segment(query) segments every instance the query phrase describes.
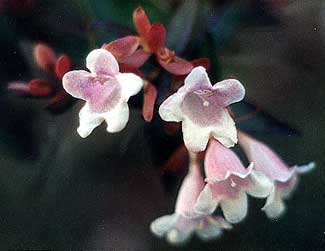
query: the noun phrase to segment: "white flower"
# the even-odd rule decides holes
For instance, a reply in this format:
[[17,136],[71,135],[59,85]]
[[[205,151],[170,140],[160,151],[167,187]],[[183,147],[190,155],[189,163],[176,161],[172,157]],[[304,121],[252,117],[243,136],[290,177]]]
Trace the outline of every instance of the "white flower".
[[212,86],[207,75],[205,68],[200,66],[193,69],[190,74],[186,77],[184,86],[164,101],[159,108],[159,113],[162,119],[166,121],[182,122],[182,127],[184,142],[187,148],[193,152],[203,151],[206,147],[210,135],[217,139],[226,146],[230,147],[237,143],[237,134],[235,124],[228,112],[226,107],[235,102],[241,101],[245,94],[245,90],[241,83],[234,79],[230,79],[219,82]]
[[63,87],[72,96],[86,101],[85,105],[81,110],[79,114],[80,120],[80,125],[77,131],[81,137],[86,137],[98,126],[105,120],[107,124],[107,131],[112,133],[121,131],[127,124],[129,116],[128,99],[139,92],[143,85],[142,79],[133,73],[120,73],[118,63],[111,53],[104,49],[95,49],[89,53],[86,59],[86,65],[90,72],[82,70],[71,71],[65,74],[63,78]]

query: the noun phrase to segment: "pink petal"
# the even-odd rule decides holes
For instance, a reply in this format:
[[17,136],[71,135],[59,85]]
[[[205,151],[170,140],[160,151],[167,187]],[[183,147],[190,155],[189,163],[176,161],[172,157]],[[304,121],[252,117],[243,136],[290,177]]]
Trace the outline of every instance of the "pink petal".
[[194,210],[194,206],[199,195],[203,189],[204,187],[204,182],[202,176],[201,176],[199,167],[197,163],[190,163],[189,173],[188,173],[183,182],[179,192],[178,195],[175,210],[175,212],[185,216],[191,217],[197,215],[197,214]]
[[87,68],[92,72],[90,73],[94,73],[98,75],[104,75],[113,76],[119,73],[119,68],[118,63],[114,56],[111,53],[104,49],[95,49],[89,53],[86,59],[86,64]]
[[215,96],[219,103],[223,105],[225,107],[233,103],[241,101],[244,98],[245,94],[245,89],[241,83],[237,80],[233,79],[229,79],[216,83],[213,87],[213,88],[216,92]]
[[252,165],[250,168],[246,169],[245,168],[235,153],[231,150],[224,146],[216,140],[211,140],[206,153],[205,161],[204,165],[205,165],[206,180],[210,182],[215,182],[224,180],[228,179],[232,175],[237,176],[241,178],[247,177],[250,173],[252,169]]
[[138,48],[133,54],[126,57],[121,60],[120,62],[131,66],[137,68],[141,67],[148,59],[151,55],[152,54],[145,52],[142,48]]
[[29,94],[35,97],[45,97],[49,95],[53,92],[53,87],[51,83],[46,80],[39,79],[35,79],[28,82]]
[[131,55],[135,52],[139,45],[139,37],[133,36],[126,36],[113,41],[103,46],[103,48],[107,50],[112,53],[112,54],[120,63],[125,58]]
[[262,172],[271,179],[276,181],[285,182],[289,180],[295,172],[295,168],[289,168],[289,166],[285,164],[281,158],[266,145],[239,131],[238,134],[239,142],[245,153],[250,161],[254,162],[255,169]]
[[104,83],[100,83],[92,78],[89,72],[81,70],[76,71],[71,71],[65,74],[63,78],[63,87],[68,93],[74,97],[82,99],[88,101],[90,109],[94,112],[100,113],[108,111],[114,108],[118,104],[121,97],[121,87],[117,79],[109,79]]
[[67,72],[63,77],[62,82],[64,89],[71,95],[76,98],[84,99],[85,101],[86,95],[85,97],[85,92],[87,92],[87,89],[92,89],[91,79],[91,75],[89,72],[82,70],[75,70],[73,71]]
[[190,62],[178,57],[176,57],[170,62],[157,57],[159,63],[164,69],[173,74],[178,75],[183,75],[187,74],[193,69],[193,65]]

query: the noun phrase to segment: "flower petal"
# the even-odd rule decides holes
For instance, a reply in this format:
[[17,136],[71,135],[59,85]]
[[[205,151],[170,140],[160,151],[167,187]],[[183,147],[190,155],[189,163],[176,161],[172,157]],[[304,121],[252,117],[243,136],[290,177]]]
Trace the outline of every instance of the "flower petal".
[[90,84],[90,78],[91,76],[89,72],[82,70],[75,70],[73,71],[67,72],[63,77],[62,81],[63,85],[63,88],[71,95],[76,98],[85,99],[85,93],[93,87]]
[[121,60],[120,62],[131,66],[134,67],[138,68],[142,66],[148,59],[151,55],[151,53],[145,52],[142,48],[138,48],[133,54],[122,59]]
[[95,128],[101,124],[104,120],[103,116],[102,115],[97,113],[93,113],[90,109],[87,103],[86,103],[82,109],[80,110],[79,115],[80,124],[77,130],[77,131],[82,138],[84,138],[90,135],[94,128]]
[[185,216],[188,217],[193,217],[197,216],[197,214],[193,209],[199,195],[203,189],[204,187],[204,182],[200,172],[199,166],[196,162],[192,163],[191,161],[190,165],[188,174],[187,174],[182,183],[180,190],[179,190],[175,208],[175,212]]
[[102,47],[112,53],[112,54],[120,63],[125,58],[131,55],[135,52],[139,45],[139,37],[135,36],[127,36],[115,40],[107,44],[106,44]]
[[217,91],[218,102],[222,105],[227,106],[233,103],[241,101],[244,98],[245,94],[245,89],[241,83],[238,80],[234,79],[228,79],[217,83],[213,85],[213,89]]
[[68,72],[71,68],[72,63],[70,58],[67,55],[63,54],[56,60],[55,64],[55,68],[54,68],[56,76],[61,80],[64,75],[64,74]]
[[111,111],[104,114],[104,117],[107,124],[107,132],[113,133],[118,132],[125,128],[129,118],[129,108],[127,103],[125,102],[123,102],[120,104],[115,108]]
[[225,146],[229,148],[229,147],[233,147],[237,142],[237,130],[234,122],[229,113],[226,109],[222,109],[224,110],[220,110],[219,114],[220,118],[218,122],[214,126],[213,125],[212,136]]
[[216,182],[223,181],[227,179],[232,175],[238,176],[242,179],[246,178],[250,174],[252,170],[253,166],[252,164],[246,169],[236,154],[230,149],[224,146],[219,142],[215,140],[211,140],[208,149],[207,149],[204,163],[206,176],[206,181],[214,183]]
[[133,13],[133,22],[136,29],[138,33],[141,37],[145,37],[147,33],[150,29],[151,25],[145,12],[141,7],[139,7],[135,9]]
[[167,215],[160,217],[153,221],[150,225],[150,229],[152,233],[159,237],[163,237],[166,233],[172,229],[176,223],[178,219],[178,215],[176,214],[170,214],[172,215]]
[[154,108],[157,95],[157,91],[156,87],[149,82],[147,81],[145,86],[143,95],[144,95],[143,99],[142,114],[145,120],[145,121],[149,122],[152,120],[153,116]]
[[204,188],[200,194],[194,207],[195,210],[200,213],[208,215],[213,213],[217,207],[219,202],[219,198],[215,197],[214,199],[213,197],[211,188],[211,184],[207,184]]
[[165,47],[166,36],[166,32],[165,28],[162,23],[156,22],[152,24],[148,32],[145,37],[151,52],[157,52],[159,48]]
[[132,73],[121,73],[117,75],[116,74],[116,78],[119,82],[122,88],[122,96],[123,100],[127,102],[130,97],[135,95],[140,92],[143,86],[143,80],[138,76]]
[[114,56],[108,51],[104,49],[95,49],[89,53],[86,59],[86,65],[89,70],[93,73],[98,74],[102,74],[106,75],[113,76],[119,73],[119,68],[118,63]]
[[53,74],[53,69],[56,59],[55,53],[54,53],[53,49],[46,45],[45,44],[39,43],[34,48],[33,54],[35,59],[36,63],[41,69],[50,74]]
[[253,170],[250,175],[251,179],[251,183],[248,187],[246,191],[248,194],[254,197],[260,198],[264,198],[268,196],[271,192],[273,188],[273,184],[270,179],[266,177],[263,173]]
[[296,169],[294,168],[289,168],[289,166],[285,164],[281,158],[265,144],[247,135],[242,132],[238,132],[239,142],[245,153],[250,161],[254,162],[255,169],[262,172],[272,180],[283,182],[285,182],[291,178],[294,174]]
[[246,193],[242,191],[242,192],[239,193],[237,198],[230,198],[223,200],[220,202],[221,206],[221,208],[226,219],[228,221],[231,223],[237,223],[241,221],[246,217],[248,209],[248,204],[247,197]]
[[273,188],[268,198],[267,199],[266,203],[262,209],[266,214],[269,218],[274,219],[279,218],[285,211],[285,206],[281,197],[281,194],[278,188],[274,187]]
[[196,229],[196,233],[201,240],[207,241],[218,237],[222,234],[222,230],[225,229],[231,229],[232,227],[230,224],[221,217],[207,216],[203,224],[202,224]]
[[184,95],[177,93],[175,93],[167,98],[160,106],[159,109],[159,114],[164,121],[173,122],[180,122],[183,118],[182,112],[181,109],[181,104],[183,100],[184,96]]
[[200,127],[194,124],[191,120],[187,119],[184,119],[182,123],[182,128],[184,143],[189,151],[196,152],[204,151],[207,145],[210,136],[211,130],[211,128],[207,127]]
[[184,83],[186,84],[183,86],[187,88],[185,89],[192,89],[194,86],[195,88],[196,89],[203,89],[210,88],[212,87],[208,76],[205,68],[201,66],[199,66],[194,68],[193,68],[189,75],[185,78]]
[[166,70],[171,73],[175,75],[185,75],[189,73],[193,68],[193,65],[188,61],[178,57],[174,57],[173,61],[171,62],[169,62],[158,57],[157,57],[159,64]]

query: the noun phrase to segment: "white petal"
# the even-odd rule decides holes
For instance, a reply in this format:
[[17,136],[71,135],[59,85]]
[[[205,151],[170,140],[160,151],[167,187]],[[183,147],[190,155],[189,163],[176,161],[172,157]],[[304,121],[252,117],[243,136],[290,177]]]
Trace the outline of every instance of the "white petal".
[[311,162],[305,165],[296,166],[295,168],[296,172],[300,174],[307,173],[314,169],[316,165],[315,162]]
[[285,211],[285,206],[281,197],[281,195],[279,191],[276,187],[274,187],[271,192],[271,193],[267,199],[265,206],[261,209],[265,212],[268,217],[273,219],[275,218],[279,218]]
[[234,121],[233,120],[226,109],[225,109],[223,114],[221,115],[223,116],[222,123],[217,123],[219,124],[214,125],[212,132],[213,137],[216,139],[225,146],[228,147],[233,147],[237,142],[237,132]]
[[159,218],[158,218],[151,223],[150,228],[153,234],[154,233],[156,236],[161,237],[162,237],[169,231],[174,227],[177,221],[178,215],[176,214],[172,214],[170,215],[166,215]]
[[95,49],[89,53],[86,59],[86,65],[89,70],[93,73],[98,74],[114,75],[119,73],[119,67],[118,63],[115,58],[111,53],[104,49]]
[[217,90],[221,103],[225,106],[228,106],[233,103],[241,101],[244,98],[245,94],[245,89],[244,87],[238,80],[234,79],[226,79],[215,84],[213,87],[214,90]]
[[182,244],[189,240],[193,232],[191,231],[181,231],[176,229],[172,229],[172,230],[168,232],[167,237],[167,241],[172,244],[177,245]]
[[116,78],[119,82],[122,88],[122,95],[125,101],[127,102],[130,96],[131,96],[135,95],[140,92],[143,86],[143,80],[138,76],[132,73],[121,73],[116,75]]
[[260,198],[264,198],[268,196],[271,192],[273,187],[273,184],[271,180],[262,173],[255,170],[253,170],[250,175],[252,184],[247,188],[246,192],[250,195],[254,197]]
[[196,229],[196,233],[200,239],[205,240],[207,241],[218,237],[222,234],[222,230],[225,229],[230,229],[233,227],[221,217],[206,216],[207,218],[207,223],[204,223],[207,225],[200,226]]
[[95,128],[101,124],[104,120],[104,119],[101,115],[101,114],[91,112],[88,105],[87,106],[87,102],[81,110],[80,109],[79,116],[80,124],[77,130],[80,136],[83,138],[87,137],[93,130]]
[[183,100],[184,96],[184,94],[175,93],[169,97],[160,105],[159,110],[159,114],[161,118],[165,121],[172,122],[177,122],[181,121],[183,117],[181,109],[181,104]]
[[212,192],[210,187],[211,186],[207,184],[200,194],[194,207],[195,210],[200,213],[205,214],[212,214],[215,210],[219,202],[218,199],[214,199],[212,196]]
[[207,87],[211,87],[212,86],[211,84],[205,68],[201,66],[197,66],[199,67],[195,67],[186,78],[184,81],[185,84],[183,90],[184,88],[189,89],[195,86]]
[[125,102],[123,102],[117,106],[111,111],[104,113],[103,114],[104,117],[107,124],[107,131],[111,133],[119,132],[120,131],[125,128],[129,118],[129,108],[127,103]]
[[189,119],[184,119],[182,123],[183,138],[184,140],[185,145],[189,151],[193,152],[197,152],[204,151],[206,148],[211,132],[211,128],[209,127],[201,127],[196,125]]
[[209,240],[219,237],[222,233],[222,229],[216,225],[210,224],[202,229],[200,229],[196,230],[196,233],[200,239],[208,241]]
[[241,221],[246,217],[248,208],[248,204],[247,197],[246,193],[242,191],[242,192],[239,193],[237,198],[231,198],[223,200],[220,202],[221,206],[221,208],[226,219],[228,221],[231,223],[237,223]]

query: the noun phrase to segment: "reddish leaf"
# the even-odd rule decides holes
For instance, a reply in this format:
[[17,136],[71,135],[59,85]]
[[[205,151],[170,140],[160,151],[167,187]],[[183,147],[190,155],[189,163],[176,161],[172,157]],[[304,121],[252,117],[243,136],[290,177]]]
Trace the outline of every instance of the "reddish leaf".
[[127,64],[132,66],[136,68],[138,68],[140,67],[147,61],[151,54],[146,52],[141,48],[140,48],[137,50],[131,55],[127,57],[122,60],[121,59],[121,63]]
[[157,90],[154,85],[153,86],[150,82],[146,81],[145,84],[146,82],[144,89],[144,97],[142,110],[142,114],[145,120],[145,121],[149,122],[152,120],[154,108],[155,103],[157,95]]
[[33,51],[35,61],[36,63],[40,68],[48,73],[53,74],[54,66],[54,65],[56,61],[56,57],[54,52],[51,48],[44,44],[40,44],[42,43],[38,44],[34,47],[34,53]]
[[202,66],[206,69],[209,70],[211,63],[210,64],[210,59],[208,58],[201,58],[193,60],[191,62],[193,66],[193,67]]
[[162,23],[156,22],[154,23],[153,23],[150,29],[145,38],[148,45],[150,49],[153,53],[156,53],[160,48],[164,48],[165,47],[166,37],[166,32],[165,28]]
[[139,45],[139,37],[135,36],[127,36],[113,41],[103,46],[103,48],[111,52],[118,61],[121,62],[124,58],[129,56],[133,54],[135,52]]
[[172,62],[162,60],[161,58],[157,57],[158,60],[161,66],[166,70],[171,73],[175,75],[184,75],[189,73],[193,68],[193,66],[190,62],[178,57],[175,57]]
[[71,69],[71,64],[72,64],[70,59],[67,55],[63,54],[57,60],[55,64],[55,72],[56,76],[60,79],[62,79],[63,75]]
[[181,145],[169,158],[163,167],[163,172],[174,173],[178,172],[185,168],[188,160],[188,152],[185,146],[186,145]]
[[141,37],[145,37],[147,33],[150,29],[151,25],[149,20],[144,10],[140,7],[139,7],[135,9],[133,13],[133,22],[136,29],[138,33]]
[[34,79],[27,83],[29,90],[29,94],[35,97],[43,97],[47,96],[51,94],[53,90],[51,83],[46,80],[38,79]]

